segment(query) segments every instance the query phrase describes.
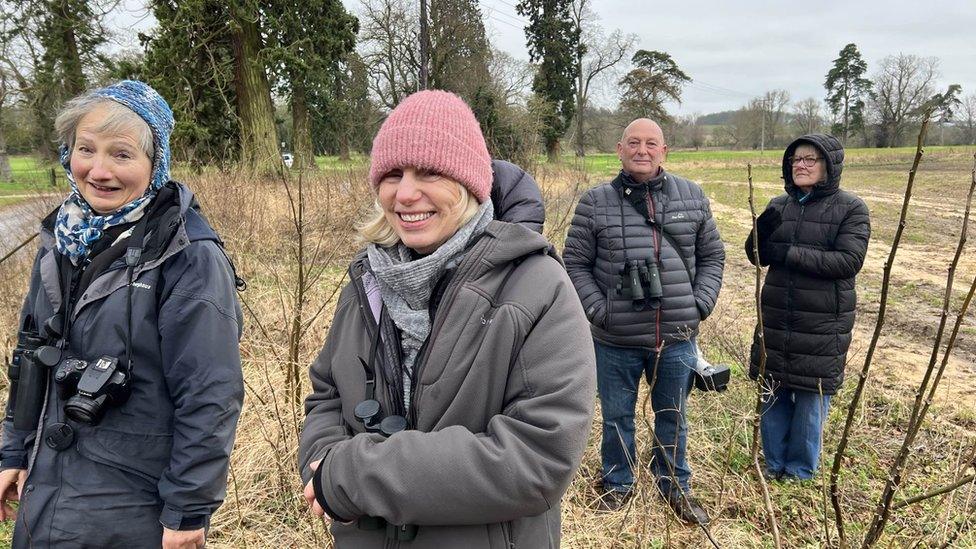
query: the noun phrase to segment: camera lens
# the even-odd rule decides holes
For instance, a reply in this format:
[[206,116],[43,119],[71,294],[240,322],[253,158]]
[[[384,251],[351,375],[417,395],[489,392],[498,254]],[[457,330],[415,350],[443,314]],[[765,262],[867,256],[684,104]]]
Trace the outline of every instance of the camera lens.
[[79,395],[75,395],[68,400],[65,405],[64,410],[67,417],[75,421],[91,425],[97,424],[101,410],[101,403],[95,400]]

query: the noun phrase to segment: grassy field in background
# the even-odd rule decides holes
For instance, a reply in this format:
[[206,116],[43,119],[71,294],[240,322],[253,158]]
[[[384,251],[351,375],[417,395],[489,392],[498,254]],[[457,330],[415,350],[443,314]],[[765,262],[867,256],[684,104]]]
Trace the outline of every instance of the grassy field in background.
[[[298,396],[309,392],[305,370],[324,342],[348,262],[358,249],[353,228],[373,202],[365,183],[368,164],[363,156],[348,162],[320,156],[318,172],[304,177],[306,280],[313,280],[301,305],[303,325],[297,361],[289,362],[288,343],[296,312],[297,236],[283,182],[206,171],[197,176],[177,166],[177,173],[197,193],[205,213],[219,231],[249,289],[241,294],[247,320],[241,346],[248,389],[231,467],[227,499],[213,521],[208,547],[330,547],[327,531],[305,509],[294,464],[302,412]],[[711,533],[722,548],[765,548],[773,545],[758,482],[752,475],[749,457],[756,389],[744,373],[755,318],[754,271],[741,249],[751,224],[746,165],[752,163],[758,208],[783,191],[778,151],[675,151],[668,157],[667,170],[701,183],[711,202],[727,251],[724,286],[716,310],[703,325],[699,342],[710,360],[731,364],[735,378],[725,394],[693,392],[689,402],[689,453],[695,491],[712,516]],[[887,320],[844,464],[840,487],[849,537],[859,544],[904,431],[916,384],[929,357],[942,308],[946,271],[958,238],[973,161],[971,147],[929,148],[919,171],[904,236],[893,271]],[[638,413],[638,495],[628,509],[615,513],[598,512],[595,482],[599,474],[599,414],[594,421],[583,465],[563,501],[563,546],[568,548],[707,547],[702,531],[681,525],[652,493],[647,479],[651,417],[643,388]],[[848,383],[833,400],[824,436],[824,461],[829,466],[878,310],[882,270],[896,225],[914,149],[849,149],[841,185],[865,198],[872,213],[872,236],[867,261],[858,279],[858,318],[848,366]],[[896,501],[943,485],[966,467],[961,458],[976,445],[976,326],[970,311],[926,424],[913,448],[911,463]],[[896,511],[879,547],[937,547],[948,541],[952,547],[976,547],[976,489],[969,487]],[[547,202],[546,234],[560,249],[576,202],[585,189],[610,179],[620,167],[615,155],[592,155],[582,161],[568,156],[555,166],[541,162],[528,167],[539,183]],[[774,484],[769,487],[785,547],[836,547],[837,539],[824,491],[824,477],[811,482]],[[32,254],[23,251],[0,267],[0,353],[8,355]],[[961,260],[950,310],[950,323],[976,271],[976,256],[970,243]],[[302,386],[288,390],[287,371],[293,368],[302,374]],[[296,180],[288,182],[294,197]]]

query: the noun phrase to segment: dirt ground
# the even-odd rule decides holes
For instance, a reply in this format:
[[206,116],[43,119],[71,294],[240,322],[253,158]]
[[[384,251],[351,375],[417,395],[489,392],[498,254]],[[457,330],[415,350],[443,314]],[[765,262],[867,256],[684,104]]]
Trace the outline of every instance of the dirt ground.
[[[887,377],[910,392],[920,381],[930,361],[934,339],[940,319],[948,269],[957,245],[966,200],[940,198],[936,189],[917,189],[910,203],[910,219],[898,248],[891,274],[890,295],[885,327],[874,357],[872,369],[874,375]],[[861,367],[876,324],[884,266],[889,257],[891,242],[881,237],[888,232],[878,229],[884,224],[896,226],[903,201],[907,167],[904,180],[889,192],[858,188],[856,174],[845,173],[844,186],[865,200],[872,212],[873,233],[864,267],[858,277],[859,302],[854,338],[848,364],[848,376],[853,376]],[[976,372],[976,324],[973,320],[974,310],[970,309],[962,325],[934,404],[976,410],[976,385],[970,381]],[[725,277],[727,282],[752,277],[754,270],[741,253],[741,243],[752,225],[747,200],[734,204],[713,199],[711,208],[719,220],[729,257]],[[958,264],[941,350],[949,338],[962,298],[973,283],[976,272],[976,258],[971,237]],[[751,285],[754,279],[750,279],[749,291],[724,291],[720,300],[739,307],[754,299]],[[949,229],[934,242],[912,242],[912,231],[926,231],[931,226]],[[706,179],[702,182],[706,190],[715,186],[742,186],[743,197],[747,195],[748,182]],[[782,191],[782,183],[755,182],[757,192],[776,194]],[[954,179],[964,181],[965,166],[961,161]],[[911,219],[926,219],[926,226],[912,226]],[[969,235],[974,233],[975,220],[970,222]],[[761,212],[764,201],[756,207]]]

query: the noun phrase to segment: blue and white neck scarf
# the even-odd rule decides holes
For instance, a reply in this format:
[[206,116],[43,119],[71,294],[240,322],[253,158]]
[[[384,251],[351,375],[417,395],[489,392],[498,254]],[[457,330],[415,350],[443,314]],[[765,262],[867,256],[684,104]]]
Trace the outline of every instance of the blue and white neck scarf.
[[105,215],[99,214],[93,210],[81,194],[71,172],[70,163],[71,152],[65,143],[60,146],[60,161],[66,172],[72,191],[60,207],[55,223],[54,232],[58,251],[69,258],[75,266],[87,261],[91,248],[103,235],[105,230],[113,226],[137,221],[142,217],[160,188],[169,181],[170,146],[169,140],[174,124],[173,114],[168,104],[153,88],[139,81],[125,80],[113,85],[93,91],[89,95],[108,98],[125,106],[141,117],[148,125],[153,136],[154,154],[150,183],[143,195],[115,211]]

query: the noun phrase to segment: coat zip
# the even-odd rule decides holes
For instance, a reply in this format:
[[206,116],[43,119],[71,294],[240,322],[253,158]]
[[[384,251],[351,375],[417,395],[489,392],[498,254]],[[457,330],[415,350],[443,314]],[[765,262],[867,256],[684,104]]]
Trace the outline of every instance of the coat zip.
[[511,521],[501,523],[501,527],[503,535],[503,539],[505,544],[505,549],[516,549],[516,544],[515,542],[513,528],[512,530],[513,525]]
[[[650,218],[656,224],[652,226],[652,239],[654,246],[654,259],[657,264],[660,272],[660,242],[659,233],[661,230],[659,225],[657,224],[655,203],[650,188],[647,189],[648,202],[648,206]],[[656,349],[661,349],[661,306],[660,303],[655,312]],[[680,254],[680,250],[675,251]],[[665,218],[662,215],[662,220]]]
[[[419,385],[420,373],[428,357],[430,347],[442,327],[447,313],[443,314],[435,314],[431,331],[421,348],[416,362],[411,373],[411,391],[410,408],[408,412],[408,428],[417,429],[418,409],[418,401],[421,393]],[[487,244],[478,246],[477,242],[465,256],[457,272],[452,278],[443,296],[441,305],[437,306],[439,311],[448,311],[468,274],[487,251]],[[482,242],[480,237],[478,243]]]
[[[787,323],[788,329],[786,347],[788,356],[793,332],[791,318],[790,319],[793,309],[792,305],[794,289],[794,276],[792,271],[789,271],[789,290],[787,296]],[[805,209],[805,205],[801,203],[799,216],[791,238],[791,246],[795,246],[797,242],[797,238],[800,227],[802,223]]]

